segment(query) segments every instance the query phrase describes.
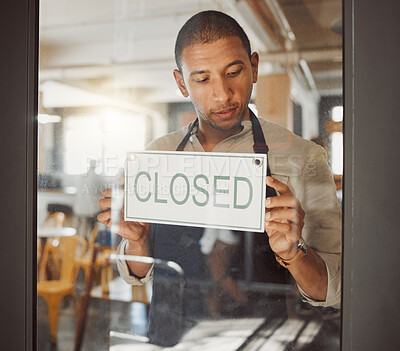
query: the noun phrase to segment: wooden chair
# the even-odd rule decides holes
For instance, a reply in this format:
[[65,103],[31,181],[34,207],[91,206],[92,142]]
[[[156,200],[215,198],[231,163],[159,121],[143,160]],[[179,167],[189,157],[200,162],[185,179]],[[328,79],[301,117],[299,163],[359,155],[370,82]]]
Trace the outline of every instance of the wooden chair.
[[[37,284],[37,293],[38,297],[42,297],[46,302],[48,310],[48,317],[52,343],[56,343],[56,338],[58,325],[59,307],[60,303],[65,296],[71,295],[73,299],[76,314],[78,315],[78,309],[74,287],[79,267],[75,260],[84,253],[87,243],[83,239],[76,235],[71,237],[55,238],[47,241],[43,252],[43,256],[39,272],[39,280]],[[50,260],[54,262],[56,267],[59,267],[58,279],[54,280],[45,280],[46,274],[46,266],[49,264]]]
[[62,204],[53,203],[49,203],[47,207],[48,215],[46,221],[50,221],[48,220],[52,217],[55,217],[60,220],[61,223],[58,225],[62,226],[66,225],[67,226],[73,226],[74,224],[74,216],[73,209],[71,206]]
[[[64,226],[65,218],[65,214],[61,212],[55,212],[53,213],[49,213],[46,218],[44,223],[44,227],[53,227],[60,228]],[[37,260],[39,266],[40,264],[44,248],[44,246],[46,242],[46,240],[42,238],[43,239],[38,239],[37,248]]]
[[[44,227],[49,228],[53,227],[56,228],[62,228],[67,223],[72,223],[72,207],[69,212],[69,206],[63,206],[67,209],[54,207],[52,204],[49,204],[48,209],[48,214],[46,218],[44,223]],[[37,261],[39,267],[41,261],[44,248],[46,241],[45,237],[41,239],[38,239],[37,246]],[[58,209],[65,210],[63,211],[53,211]]]
[[63,227],[66,219],[66,217],[65,213],[61,212],[54,212],[48,214],[45,220],[44,226],[47,227],[56,227],[58,228]]
[[87,249],[85,253],[81,258],[77,260],[79,267],[84,271],[85,281],[86,282],[89,276],[90,272],[93,267],[95,276],[100,270],[101,274],[101,283],[104,290],[106,293],[108,290],[108,281],[112,279],[112,270],[107,258],[111,254],[111,249],[107,249],[97,250],[96,259],[93,265],[92,262],[92,258],[96,240],[98,232],[98,227],[99,226],[95,225],[91,232]]

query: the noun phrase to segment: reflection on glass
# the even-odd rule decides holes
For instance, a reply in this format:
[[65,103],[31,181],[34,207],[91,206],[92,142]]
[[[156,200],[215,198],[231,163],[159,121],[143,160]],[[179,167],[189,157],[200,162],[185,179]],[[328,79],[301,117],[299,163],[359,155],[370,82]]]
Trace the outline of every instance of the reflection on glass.
[[332,109],[332,120],[335,122],[341,122],[343,119],[343,106],[337,106]]
[[343,133],[339,132],[335,132],[333,133],[332,134],[332,170],[334,174],[343,174]]
[[[199,1],[87,0],[42,0],[41,4],[38,173],[38,251],[39,281],[59,287],[64,273],[62,259],[69,256],[73,288],[81,308],[79,315],[72,300],[67,297],[52,302],[52,310],[58,310],[57,323],[42,296],[38,300],[38,349],[48,350],[52,341],[60,349],[71,349],[76,341],[83,350],[157,350],[165,348],[192,350],[338,350],[340,326],[340,211],[337,204],[343,171],[341,122],[343,118],[341,82],[342,61],[341,2],[337,0],[306,2],[286,0]],[[204,151],[253,153],[253,145],[263,145],[262,141],[253,139],[256,128],[248,119],[232,127],[233,135],[227,135],[225,126],[242,113],[249,119],[248,102],[256,115],[264,118],[261,128],[269,148],[268,161],[280,198],[297,199],[305,213],[302,235],[305,241],[283,248],[274,240],[282,234],[277,228],[267,227],[271,240],[263,233],[190,226],[140,223],[136,229],[149,234],[145,247],[148,260],[122,237],[133,231],[120,222],[124,191],[126,158],[128,153],[143,150],[154,140],[183,128],[178,132],[149,145],[151,149],[175,151],[200,111],[206,112],[213,127],[201,120],[184,143],[185,151]],[[183,79],[175,72],[174,45],[179,30],[190,17],[202,10],[218,10],[231,16],[242,26],[251,43],[251,51],[259,54],[257,82],[250,94],[257,58],[250,61],[242,42],[225,36],[202,46],[195,42],[185,48]],[[218,204],[228,205],[230,192],[224,177],[215,185],[212,178],[205,175],[197,185],[204,201],[207,190],[211,210],[218,211]],[[327,301],[317,301],[323,284],[318,279],[302,281],[302,273],[310,267],[329,267]],[[153,189],[150,199],[159,206],[168,205],[161,190]],[[72,251],[56,246],[71,237],[79,239]],[[301,140],[298,136],[321,144],[328,153],[329,167],[325,162],[325,152],[318,146]],[[291,230],[298,235],[296,220],[283,218],[282,224],[292,223]],[[192,211],[188,201],[175,212]],[[281,265],[273,250],[292,266]],[[335,176],[336,188],[331,181],[330,169]],[[323,277],[326,271],[322,268],[315,277]],[[104,214],[110,209],[110,221],[104,219]],[[294,276],[305,290],[297,289]],[[161,213],[163,207],[154,207],[154,213]],[[243,216],[238,208],[231,216]],[[104,211],[101,223],[96,217]]]

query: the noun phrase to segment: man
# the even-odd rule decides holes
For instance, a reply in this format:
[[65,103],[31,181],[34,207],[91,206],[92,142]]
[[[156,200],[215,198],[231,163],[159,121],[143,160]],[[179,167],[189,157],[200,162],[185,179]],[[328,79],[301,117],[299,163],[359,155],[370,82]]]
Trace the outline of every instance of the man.
[[[265,144],[264,138],[269,146],[268,157],[272,175],[267,178],[267,187],[275,189],[279,196],[268,196],[265,203],[266,212],[265,229],[268,235],[264,240],[274,259],[287,269],[295,280],[304,299],[315,306],[340,306],[340,261],[341,241],[340,228],[341,216],[330,171],[325,159],[326,153],[313,143],[305,141],[279,126],[254,116],[248,107],[253,85],[257,80],[259,57],[257,53],[251,53],[250,44],[244,30],[230,17],[217,11],[206,11],[197,14],[187,21],[178,34],[175,50],[177,69],[172,73],[183,96],[191,98],[199,121],[154,141],[147,148],[155,150],[174,150],[218,152],[257,152],[261,149],[267,152],[268,148]],[[124,239],[118,251],[130,255],[151,256],[161,235],[153,235],[154,247],[151,242],[149,233],[161,229],[147,223],[124,222],[122,212],[118,232]],[[133,284],[141,284],[151,279],[153,268],[147,264],[119,262],[119,271],[126,281]],[[106,190],[99,206],[105,211],[97,217],[103,224],[110,225],[111,191]],[[171,250],[179,250],[180,239],[179,234],[175,238],[169,235],[163,237],[162,245],[170,245]],[[184,255],[185,247],[182,252],[177,252],[178,260]],[[190,268],[195,266],[196,258],[192,257]],[[165,231],[171,230],[164,226]]]

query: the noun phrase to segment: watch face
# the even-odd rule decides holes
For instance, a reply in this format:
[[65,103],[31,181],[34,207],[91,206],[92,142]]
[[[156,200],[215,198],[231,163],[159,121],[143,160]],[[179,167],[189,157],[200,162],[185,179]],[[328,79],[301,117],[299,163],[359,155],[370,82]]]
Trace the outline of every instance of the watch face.
[[303,238],[301,236],[300,239],[298,241],[298,250],[300,250],[304,252],[306,255],[307,253],[307,249],[306,244]]

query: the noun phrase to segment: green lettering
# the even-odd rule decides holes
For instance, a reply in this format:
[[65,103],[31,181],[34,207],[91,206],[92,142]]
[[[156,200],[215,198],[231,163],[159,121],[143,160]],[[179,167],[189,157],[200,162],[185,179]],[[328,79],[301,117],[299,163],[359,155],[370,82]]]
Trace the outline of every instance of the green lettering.
[[220,180],[228,180],[231,178],[228,176],[214,176],[214,195],[213,206],[216,207],[229,208],[229,204],[223,204],[217,203],[216,199],[216,195],[217,193],[222,194],[230,193],[228,189],[221,189],[217,188],[217,181]]
[[[183,174],[181,173],[177,173],[179,174],[174,175],[171,181],[170,186],[170,191],[171,197],[174,202],[179,205],[183,205],[188,200],[190,189],[189,181],[187,177]],[[179,177],[180,177],[184,179],[186,183],[186,192],[187,190],[185,197],[182,201],[177,200],[175,197],[173,189],[174,181]]]
[[145,197],[144,198],[140,197],[138,192],[137,185],[139,177],[143,175],[146,176],[149,181],[151,181],[151,178],[149,173],[144,171],[142,171],[138,173],[135,178],[134,187],[136,196],[140,202],[145,202],[149,200],[151,196],[151,192],[149,191],[148,195]]
[[[234,180],[234,208],[241,209],[247,209],[252,201],[253,195],[253,189],[251,183],[247,178],[241,177],[235,177]],[[238,181],[243,181],[247,183],[249,187],[249,198],[247,203],[243,205],[241,205],[237,204],[237,202],[238,186],[237,188]]]
[[159,199],[158,196],[158,172],[155,172],[155,202],[158,203],[167,203],[167,200],[165,199]]
[[206,200],[203,202],[199,202],[194,195],[192,196],[194,203],[198,206],[203,207],[207,205],[209,201],[209,194],[207,190],[201,187],[197,184],[197,180],[200,179],[204,179],[206,184],[208,185],[209,183],[208,179],[205,175],[201,174],[198,174],[194,179],[193,184],[195,189],[201,192],[206,195]]

